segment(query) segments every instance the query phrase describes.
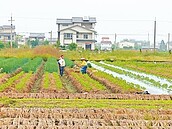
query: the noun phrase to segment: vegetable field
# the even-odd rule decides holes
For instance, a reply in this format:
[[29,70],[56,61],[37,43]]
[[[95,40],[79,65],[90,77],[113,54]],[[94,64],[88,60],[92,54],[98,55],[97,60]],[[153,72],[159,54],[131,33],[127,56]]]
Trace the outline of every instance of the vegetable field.
[[[119,129],[123,128],[128,129],[166,129],[170,129],[172,126],[172,96],[171,92],[172,88],[172,78],[170,74],[171,64],[169,63],[157,63],[158,68],[155,67],[156,63],[142,63],[131,61],[125,62],[121,61],[107,62],[109,61],[99,62],[91,61],[92,68],[88,68],[87,74],[81,74],[78,68],[74,66],[79,62],[72,62],[69,58],[65,58],[66,64],[64,76],[59,76],[59,70],[56,57],[38,57],[18,58],[13,57],[9,58],[0,58],[0,68],[2,68],[0,75],[0,129],[17,129],[15,128],[24,129]],[[143,91],[146,90],[144,83],[162,89],[168,89],[168,93],[154,94],[143,94]],[[126,76],[131,79],[136,80],[140,80],[141,84],[125,80]]]

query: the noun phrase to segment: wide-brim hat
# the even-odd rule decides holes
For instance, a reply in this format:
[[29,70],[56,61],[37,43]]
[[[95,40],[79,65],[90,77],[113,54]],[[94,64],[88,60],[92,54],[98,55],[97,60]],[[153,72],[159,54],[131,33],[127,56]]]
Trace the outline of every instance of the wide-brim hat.
[[85,58],[81,58],[81,60],[85,60]]

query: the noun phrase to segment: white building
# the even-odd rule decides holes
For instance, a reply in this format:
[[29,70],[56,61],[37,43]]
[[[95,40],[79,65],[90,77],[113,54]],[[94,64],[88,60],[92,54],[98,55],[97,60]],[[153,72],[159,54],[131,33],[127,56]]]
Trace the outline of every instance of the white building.
[[113,42],[109,41],[109,37],[102,37],[102,40],[100,44],[101,50],[112,50],[112,43]]
[[72,19],[57,19],[58,31],[58,39],[60,42],[62,46],[66,46],[70,44],[71,43],[76,43],[78,47],[83,47],[81,48],[93,50],[95,49],[95,44],[96,40],[95,39],[96,35],[96,31],[94,29],[96,21],[96,18],[92,17],[83,17],[85,18],[79,17],[72,17]]
[[[0,26],[0,40],[4,42],[10,42],[11,40],[11,25],[2,25],[4,26]],[[15,41],[16,36],[15,27],[16,26],[12,26],[12,41]]]
[[45,34],[43,33],[30,33],[29,38],[31,41],[34,40],[44,41],[45,37]]
[[134,48],[135,43],[125,41],[123,42],[118,43],[118,47],[121,48]]

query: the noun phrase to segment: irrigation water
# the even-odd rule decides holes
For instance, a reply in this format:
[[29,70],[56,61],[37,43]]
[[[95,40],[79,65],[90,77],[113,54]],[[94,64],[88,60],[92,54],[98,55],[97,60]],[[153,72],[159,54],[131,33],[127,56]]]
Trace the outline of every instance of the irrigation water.
[[135,78],[131,78],[133,77],[124,74],[120,74],[112,71],[101,66],[99,66],[91,62],[90,62],[93,68],[94,68],[101,71],[111,75],[115,77],[117,77],[127,81],[127,82],[136,84],[140,85],[140,86],[145,88],[150,94],[172,94],[172,89],[167,88],[172,84],[172,83],[167,80],[163,78],[158,77],[156,76],[143,73],[134,71],[133,70],[129,70],[121,67],[112,65],[102,62],[99,63],[112,67],[122,70],[127,71],[125,72],[130,72],[134,74],[146,77],[150,77],[149,78],[154,80],[157,81],[163,85],[163,84],[167,84],[169,86],[166,88],[161,88],[154,85],[150,83],[145,82],[147,81],[137,79]]

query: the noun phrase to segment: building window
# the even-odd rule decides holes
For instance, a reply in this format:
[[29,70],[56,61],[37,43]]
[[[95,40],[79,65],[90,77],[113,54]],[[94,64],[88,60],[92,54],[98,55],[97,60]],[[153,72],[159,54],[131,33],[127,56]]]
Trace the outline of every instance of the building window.
[[84,39],[88,39],[88,34],[84,34]]
[[72,33],[64,33],[64,39],[72,39]]
[[77,38],[79,38],[79,32],[77,32],[76,37]]

